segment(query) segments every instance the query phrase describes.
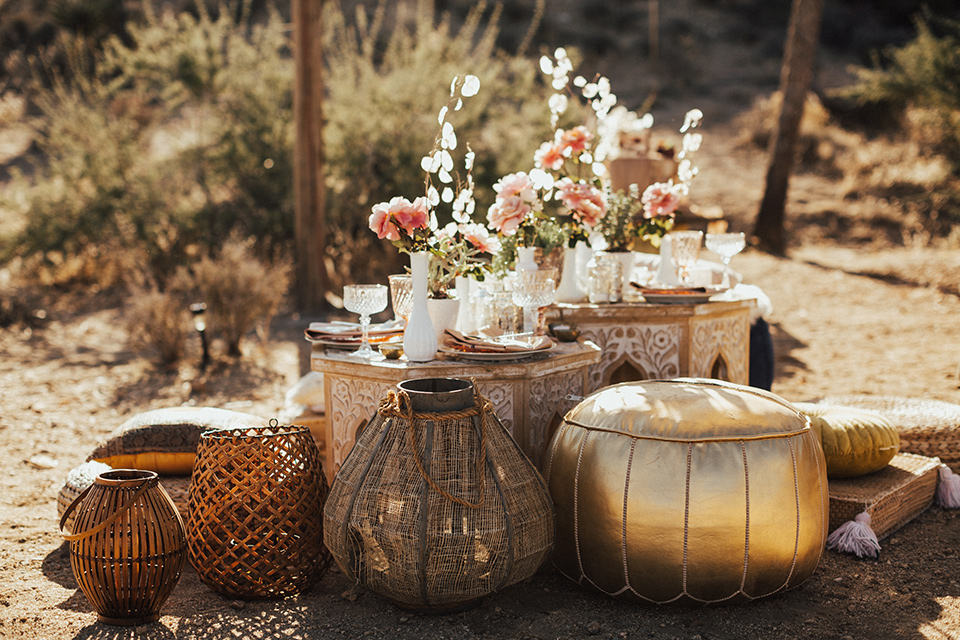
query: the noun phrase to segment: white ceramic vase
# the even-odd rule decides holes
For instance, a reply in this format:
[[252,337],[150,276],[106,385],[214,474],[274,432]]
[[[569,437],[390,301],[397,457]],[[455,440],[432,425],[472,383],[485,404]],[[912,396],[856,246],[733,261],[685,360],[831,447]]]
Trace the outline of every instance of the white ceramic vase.
[[635,257],[633,251],[626,251],[624,252],[617,252],[614,254],[620,260],[621,264],[622,283],[621,288],[621,300],[626,301],[628,297],[633,297],[634,288],[630,284],[632,280],[635,261]]
[[672,256],[672,242],[669,235],[665,235],[661,240],[659,255],[660,259],[656,279],[657,283],[665,285],[674,285],[678,284],[677,269]]
[[472,303],[473,283],[472,278],[465,276],[457,276],[456,281],[456,286],[457,298],[460,302],[456,325],[456,329],[462,333],[467,334],[472,334],[476,332],[477,326],[475,315]]
[[555,302],[564,303],[578,303],[584,301],[586,297],[584,292],[580,286],[577,271],[577,248],[565,248],[564,252],[560,282],[556,290]]
[[539,268],[535,258],[535,247],[517,247],[517,260],[515,266],[516,271],[526,270],[531,271],[535,271]]
[[427,286],[429,253],[425,252],[411,253],[412,291],[412,307],[404,333],[403,346],[407,359],[412,362],[427,362],[433,360],[436,354],[438,345],[437,336],[428,310]]
[[443,345],[444,335],[446,330],[456,328],[460,305],[460,300],[456,298],[428,298],[427,303],[427,310],[435,332],[435,337],[438,345]]

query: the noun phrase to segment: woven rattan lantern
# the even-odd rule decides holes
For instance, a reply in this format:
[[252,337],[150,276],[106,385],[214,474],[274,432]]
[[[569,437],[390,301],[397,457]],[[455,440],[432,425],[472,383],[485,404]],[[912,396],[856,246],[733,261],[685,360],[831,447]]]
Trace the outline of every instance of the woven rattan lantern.
[[216,591],[229,596],[245,599],[279,598],[304,591],[320,578],[330,565],[330,556],[322,544],[322,509],[328,490],[317,447],[308,428],[300,426],[279,426],[273,421],[270,426],[206,432],[201,436],[190,487],[187,535],[190,560],[202,581]]
[[752,600],[798,586],[814,572],[824,548],[829,516],[826,471],[822,450],[806,419],[786,401],[758,389],[711,380],[682,380],[627,383],[609,387],[588,397],[566,415],[549,446],[546,476],[557,514],[557,542],[553,559],[562,573],[580,583],[618,597],[649,602],[728,603]]
[[324,514],[324,539],[344,574],[407,609],[450,611],[472,604],[483,596],[533,575],[552,549],[554,523],[551,502],[542,479],[494,413],[490,401],[476,395],[472,382],[456,379],[421,379],[402,382],[381,401],[380,406],[336,476]]
[[[71,566],[79,586],[96,611],[100,621],[108,624],[130,626],[156,621],[161,608],[179,580],[186,556],[186,544],[183,522],[174,504],[158,482],[158,475],[151,471],[120,469],[102,472],[88,488],[73,501],[61,517],[60,532],[70,543]],[[73,533],[64,533],[64,527],[74,514]]]

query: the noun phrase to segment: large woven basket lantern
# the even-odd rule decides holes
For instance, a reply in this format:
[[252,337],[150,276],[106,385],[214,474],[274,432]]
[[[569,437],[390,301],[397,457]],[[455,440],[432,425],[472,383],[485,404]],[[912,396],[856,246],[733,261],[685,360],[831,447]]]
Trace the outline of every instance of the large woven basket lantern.
[[532,576],[549,554],[554,538],[552,505],[542,478],[497,418],[488,400],[476,395],[472,382],[456,379],[421,379],[402,382],[381,401],[377,414],[369,422],[335,478],[324,512],[324,540],[344,574],[407,609],[444,611],[465,607],[485,595]]
[[562,573],[580,583],[618,597],[649,602],[726,603],[752,600],[798,586],[815,571],[824,547],[829,517],[826,473],[822,450],[806,419],[785,400],[758,389],[711,380],[683,379],[626,383],[609,387],[590,396],[568,413],[551,441],[545,473],[557,514],[557,540],[553,559]]
[[318,449],[308,428],[301,426],[282,426],[271,420],[270,426],[209,431],[201,436],[190,488],[187,539],[190,560],[201,580],[217,592],[242,599],[279,598],[308,590],[330,566],[331,559],[322,542],[322,512],[328,489]]

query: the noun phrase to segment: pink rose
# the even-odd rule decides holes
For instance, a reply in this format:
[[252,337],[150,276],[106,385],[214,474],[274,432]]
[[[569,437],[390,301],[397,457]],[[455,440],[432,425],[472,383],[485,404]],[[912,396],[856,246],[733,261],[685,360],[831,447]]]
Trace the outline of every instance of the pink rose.
[[460,229],[464,239],[475,247],[478,251],[488,253],[494,253],[499,250],[500,244],[496,237],[491,236],[487,228],[475,223],[462,225]]
[[511,235],[515,234],[521,223],[532,210],[531,206],[525,203],[520,196],[511,196],[503,198],[499,197],[488,210],[488,216],[489,226],[504,235]]
[[592,135],[587,128],[581,125],[562,133],[560,140],[563,149],[569,149],[571,155],[575,156],[580,154],[586,149],[587,145],[592,139]]
[[529,203],[535,200],[537,196],[536,187],[530,177],[524,172],[519,172],[502,177],[494,186],[498,199],[503,199],[515,196],[519,196],[523,200]]
[[555,171],[559,171],[562,168],[564,161],[562,146],[545,141],[535,153],[534,158],[536,167]]
[[644,217],[648,219],[659,217],[668,217],[672,215],[676,209],[679,203],[679,196],[677,192],[678,187],[670,183],[654,183],[645,189],[641,197],[641,201],[644,208]]
[[560,199],[571,211],[574,218],[588,227],[592,227],[606,214],[606,204],[601,192],[591,185],[584,183],[575,183],[567,177],[556,183]]
[[392,217],[397,225],[403,229],[406,234],[412,236],[415,229],[427,228],[429,221],[429,213],[426,198],[422,197],[415,199],[412,203],[405,198],[397,196],[391,199],[388,208],[388,212]]
[[373,206],[372,213],[369,218],[369,228],[376,233],[379,239],[387,239],[391,241],[396,241],[400,239],[399,231],[392,219],[388,209],[389,203],[380,203]]

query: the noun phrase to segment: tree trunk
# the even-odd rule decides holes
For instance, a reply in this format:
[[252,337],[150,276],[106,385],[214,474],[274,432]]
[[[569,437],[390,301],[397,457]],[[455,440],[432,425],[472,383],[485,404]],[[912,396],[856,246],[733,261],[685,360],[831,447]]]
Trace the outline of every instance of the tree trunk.
[[294,40],[295,74],[294,101],[295,133],[294,173],[295,221],[295,291],[299,308],[306,313],[316,313],[323,309],[326,293],[326,277],[324,260],[326,245],[323,127],[323,99],[322,2],[315,0],[292,0],[292,16]]
[[765,190],[753,231],[761,249],[777,255],[785,255],[786,243],[784,228],[785,208],[789,178],[795,161],[795,151],[807,93],[812,82],[816,52],[824,0],[793,0],[781,77],[782,106],[771,141],[769,162],[766,178]]

